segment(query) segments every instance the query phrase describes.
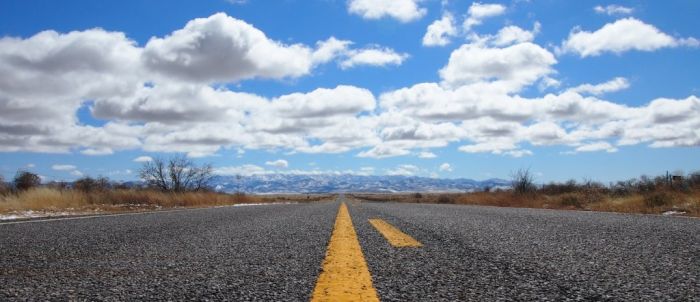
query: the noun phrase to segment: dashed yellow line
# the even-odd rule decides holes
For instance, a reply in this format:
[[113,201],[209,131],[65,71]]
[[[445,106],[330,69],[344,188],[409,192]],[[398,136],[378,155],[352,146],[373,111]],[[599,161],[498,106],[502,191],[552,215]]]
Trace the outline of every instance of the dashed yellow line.
[[410,236],[404,233],[395,227],[385,221],[381,219],[369,219],[369,221],[375,228],[378,232],[382,234],[391,245],[395,247],[420,247],[423,245],[421,243]]
[[376,290],[373,286],[371,276],[365,260],[349,213],[346,205],[342,202],[337,215],[334,228],[323,264],[322,271],[318,279],[310,301],[379,301]]

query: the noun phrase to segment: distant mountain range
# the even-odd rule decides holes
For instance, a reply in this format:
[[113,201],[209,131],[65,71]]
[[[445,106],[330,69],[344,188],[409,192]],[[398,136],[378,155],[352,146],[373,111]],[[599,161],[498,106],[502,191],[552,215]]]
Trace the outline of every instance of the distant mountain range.
[[288,174],[268,174],[264,175],[243,176],[239,178],[235,176],[215,176],[212,181],[212,186],[219,191],[228,192],[241,192],[262,194],[285,193],[324,193],[349,192],[468,192],[481,190],[485,188],[505,188],[510,186],[510,181],[499,179],[490,179],[482,181],[467,179],[447,179],[407,176],[366,176],[346,174],[341,175],[329,174],[298,175]]

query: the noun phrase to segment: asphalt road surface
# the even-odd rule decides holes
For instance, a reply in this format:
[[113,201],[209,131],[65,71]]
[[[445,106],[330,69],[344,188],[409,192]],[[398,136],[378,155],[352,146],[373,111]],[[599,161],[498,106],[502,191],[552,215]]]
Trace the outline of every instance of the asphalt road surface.
[[[373,203],[345,200],[378,297],[383,301],[471,301],[523,300],[700,301],[700,219],[689,218],[583,212],[445,205]],[[227,300],[236,301],[259,300],[309,301],[322,268],[340,201],[322,203],[229,207],[171,212],[6,224],[0,224],[0,300]],[[421,243],[421,247],[395,248],[367,221],[378,217]]]

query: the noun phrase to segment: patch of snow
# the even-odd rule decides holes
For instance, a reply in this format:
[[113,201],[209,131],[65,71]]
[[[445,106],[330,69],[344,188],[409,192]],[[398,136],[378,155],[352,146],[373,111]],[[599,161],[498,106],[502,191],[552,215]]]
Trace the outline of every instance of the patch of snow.
[[683,211],[677,211],[673,210],[671,211],[667,211],[662,213],[662,215],[667,216],[678,215],[682,215],[687,213]]
[[19,219],[40,218],[49,217],[66,216],[70,216],[91,214],[95,214],[95,212],[65,212],[67,211],[60,212],[40,211],[36,211],[28,210],[26,211],[17,211],[4,214],[0,214],[0,221],[15,220]]

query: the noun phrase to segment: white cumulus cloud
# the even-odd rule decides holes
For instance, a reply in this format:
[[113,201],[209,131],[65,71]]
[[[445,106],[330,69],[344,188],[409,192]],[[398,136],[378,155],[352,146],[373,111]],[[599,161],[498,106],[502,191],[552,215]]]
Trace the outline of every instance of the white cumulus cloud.
[[419,171],[420,173],[420,168],[414,165],[404,164],[391,169],[387,169],[386,172],[387,175],[407,176],[411,176],[416,175]]
[[576,148],[575,151],[578,152],[588,152],[605,151],[609,153],[617,152],[618,149],[610,144],[610,143],[603,141],[599,142],[596,142],[585,144]]
[[439,166],[439,171],[444,172],[452,172],[452,168],[450,164],[448,163],[444,163]]
[[410,55],[403,53],[399,53],[389,48],[384,48],[374,47],[372,48],[367,48],[355,50],[351,50],[347,52],[347,58],[346,58],[340,62],[340,68],[347,69],[363,65],[374,66],[401,65]]
[[[641,144],[656,148],[700,145],[700,101],[697,96],[635,100],[631,106],[603,98],[609,93],[629,87],[628,79],[620,78],[597,84],[584,83],[568,88],[555,78],[557,60],[551,52],[533,41],[539,26],[527,31],[509,24],[496,34],[479,37],[453,51],[435,81],[387,89],[377,98],[369,89],[348,85],[318,86],[271,96],[235,91],[235,86],[217,84],[253,78],[292,78],[311,73],[318,64],[335,62],[341,66],[400,64],[408,55],[380,46],[353,48],[353,42],[332,37],[309,46],[276,42],[251,25],[219,13],[208,18],[198,19],[167,36],[154,38],[143,48],[121,33],[95,29],[66,33],[47,31],[25,38],[0,38],[0,142],[0,152],[55,152],[97,155],[128,150],[148,152],[181,152],[193,157],[211,156],[223,150],[253,149],[311,153],[339,153],[352,151],[359,157],[383,158],[406,155],[431,157],[430,149],[454,146],[466,153],[488,153],[519,157],[534,154],[527,146],[563,145],[576,152],[613,150],[622,146]],[[571,36],[585,32],[592,43],[570,46],[586,54],[690,45],[696,40],[674,38],[631,17],[614,22],[595,32],[574,31]],[[258,166],[222,167],[219,172],[249,174],[270,172]],[[106,122],[100,126],[83,125],[77,115],[80,110]],[[642,44],[636,32],[609,30],[620,26],[647,29],[643,38],[658,42]],[[537,96],[531,87],[558,87],[559,91]],[[473,16],[493,16],[500,9],[480,11],[475,8]],[[616,37],[602,39],[601,34]]]
[[516,26],[510,25],[502,28],[493,39],[492,42],[495,46],[506,46],[526,42],[532,42],[537,34],[539,33],[541,25],[538,21],[534,26],[533,31],[528,31]]
[[149,162],[153,160],[153,158],[149,156],[140,156],[135,158],[134,157],[133,162],[143,163],[148,162]]
[[635,9],[623,6],[611,4],[612,5],[603,6],[599,5],[594,7],[594,11],[599,14],[604,14],[612,16],[615,15],[628,15],[633,13]]
[[450,38],[456,36],[458,33],[457,27],[455,25],[454,17],[448,13],[444,13],[441,19],[435,21],[428,26],[425,34],[422,40],[422,44],[425,46],[444,46],[450,43]]
[[425,151],[421,152],[418,155],[419,158],[426,159],[436,158],[437,156],[437,155],[431,152]]
[[206,18],[193,19],[185,27],[163,38],[153,38],[145,45],[143,60],[148,69],[161,73],[166,77],[175,77],[186,81],[207,82],[234,82],[239,80],[259,77],[264,78],[273,78],[298,77],[309,73],[313,65],[312,51],[309,47],[299,44],[287,45],[270,39],[261,31],[246,22],[219,13]]
[[52,169],[58,171],[72,171],[77,169],[78,168],[74,165],[60,164],[54,164],[56,165],[52,165]]
[[439,73],[446,84],[455,87],[467,84],[494,80],[503,83],[510,89],[517,90],[523,86],[531,84],[543,76],[553,72],[552,66],[557,62],[553,54],[538,45],[531,43],[521,43],[503,48],[491,48],[476,44],[464,44],[450,55],[449,62]]
[[581,94],[585,94],[600,95],[611,92],[614,92],[626,89],[630,86],[629,82],[626,78],[622,77],[617,77],[607,82],[595,85],[589,84],[584,84],[569,89],[569,91],[574,92]]
[[663,32],[651,25],[634,18],[625,18],[605,25],[601,28],[593,32],[577,29],[571,32],[568,38],[562,44],[558,51],[560,53],[573,53],[577,54],[581,57],[598,56],[606,52],[610,52],[618,54],[632,50],[645,51],[654,51],[662,48],[684,46],[693,46],[697,47],[700,43],[696,38],[686,38],[678,39]]
[[265,162],[266,165],[271,166],[278,168],[287,168],[289,165],[288,161],[287,161],[283,159],[277,159],[279,160],[269,161]]
[[464,21],[463,26],[468,32],[473,27],[481,24],[485,19],[501,15],[505,13],[506,7],[500,4],[485,4],[478,2],[473,2],[468,10],[468,18]]
[[402,22],[410,22],[421,18],[427,13],[427,9],[420,7],[419,4],[420,0],[348,0],[348,10],[350,13],[358,15],[366,19],[378,19],[386,17],[390,17]]

